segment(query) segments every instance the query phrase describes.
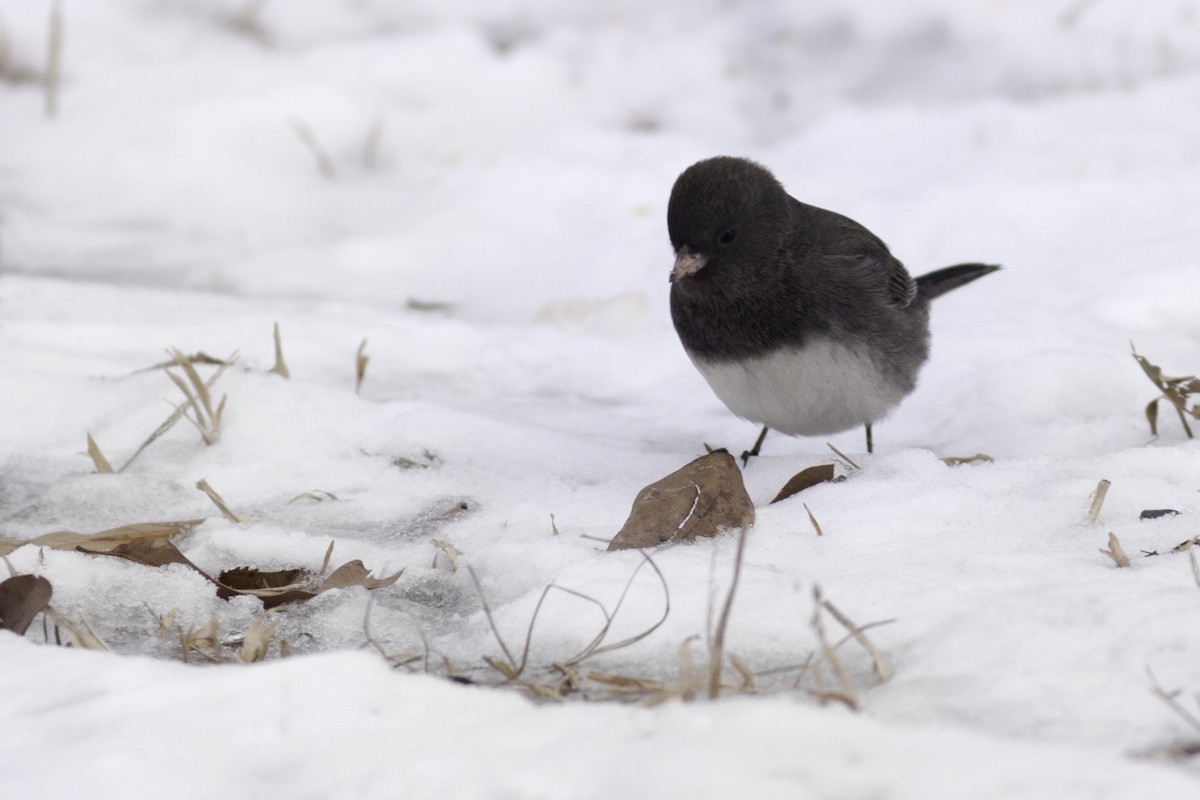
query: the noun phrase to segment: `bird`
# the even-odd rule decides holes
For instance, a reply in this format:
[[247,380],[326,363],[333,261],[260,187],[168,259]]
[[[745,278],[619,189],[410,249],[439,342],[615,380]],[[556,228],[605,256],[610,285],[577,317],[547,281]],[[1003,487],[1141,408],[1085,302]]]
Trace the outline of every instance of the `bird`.
[[743,465],[759,453],[768,430],[799,436],[830,435],[865,425],[868,454],[874,451],[872,425],[888,415],[916,388],[918,373],[930,355],[929,301],[1001,268],[994,264],[964,262],[913,278],[880,238],[849,217],[795,200],[767,167],[742,157],[717,156],[694,163],[680,174],[672,188],[667,209],[668,233],[675,257],[670,276],[670,316],[685,352],[717,396],[735,415],[764,426],[754,446],[742,454]]

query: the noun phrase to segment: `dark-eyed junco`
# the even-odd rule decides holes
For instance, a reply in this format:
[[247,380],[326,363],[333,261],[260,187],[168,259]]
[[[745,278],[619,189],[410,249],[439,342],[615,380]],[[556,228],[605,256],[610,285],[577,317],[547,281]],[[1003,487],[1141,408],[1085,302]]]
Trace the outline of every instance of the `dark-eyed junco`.
[[749,160],[723,156],[700,161],[684,171],[673,185],[667,213],[668,231],[675,256],[670,297],[672,320],[685,350],[718,397],[738,416],[765,425],[754,448],[742,456],[756,455],[768,428],[792,435],[827,435],[866,425],[868,451],[873,450],[871,427],[914,389],[919,370],[929,355],[929,300],[1000,268],[976,263],[951,266],[913,279],[878,237],[850,218],[796,201],[767,169]]

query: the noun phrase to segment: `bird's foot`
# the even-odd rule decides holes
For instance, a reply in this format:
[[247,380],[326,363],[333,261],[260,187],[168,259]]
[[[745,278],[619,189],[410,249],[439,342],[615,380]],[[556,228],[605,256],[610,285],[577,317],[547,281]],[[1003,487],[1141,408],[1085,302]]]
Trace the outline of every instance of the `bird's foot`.
[[744,451],[741,456],[744,469],[748,465],[750,458],[760,455],[761,447],[764,441],[769,428],[765,425],[751,449]]

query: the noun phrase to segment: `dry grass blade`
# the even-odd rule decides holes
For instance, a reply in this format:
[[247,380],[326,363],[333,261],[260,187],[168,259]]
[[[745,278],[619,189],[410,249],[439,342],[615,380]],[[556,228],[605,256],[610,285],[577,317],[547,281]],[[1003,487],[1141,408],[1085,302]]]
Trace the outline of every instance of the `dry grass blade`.
[[1107,492],[1111,485],[1110,481],[1106,479],[1101,479],[1090,498],[1091,502],[1087,520],[1087,524],[1091,525],[1095,523],[1098,518],[1106,497]]
[[82,618],[77,621],[73,621],[68,619],[51,607],[47,607],[45,614],[53,620],[56,627],[66,632],[70,638],[72,645],[85,649],[108,651],[109,647],[95,632],[87,622]]
[[752,671],[746,663],[734,653],[728,653],[728,659],[730,663],[738,673],[742,682],[739,688],[744,692],[750,692],[755,690],[754,675]]
[[588,680],[622,690],[640,693],[651,691],[662,691],[665,687],[664,683],[656,680],[594,672],[590,672],[586,675]]
[[174,608],[162,615],[155,612],[148,604],[144,604],[147,610],[158,625],[158,628],[155,634],[156,637],[162,638],[170,634],[180,609]]
[[552,531],[552,535],[559,536],[560,532],[556,524],[555,514],[551,512],[550,517]]
[[106,474],[110,474],[114,472],[113,468],[107,459],[103,454],[90,433],[88,431],[87,438],[87,453],[91,458],[99,473]]
[[730,615],[740,576],[749,528],[744,526],[739,534],[731,582],[717,624],[712,640],[709,668],[709,699],[718,699],[720,692],[720,680],[724,658],[724,641]]
[[[477,575],[472,567],[468,564],[467,571],[479,595],[484,613],[491,631],[499,644],[509,664],[515,664],[516,662],[499,632]],[[493,667],[499,668],[485,657]]]
[[439,555],[445,555],[449,565],[451,572],[456,572],[458,564],[458,559],[463,553],[459,549],[449,542],[439,539],[432,539],[431,544],[435,547],[435,551],[430,568],[437,568]]
[[[137,449],[117,471],[122,472],[150,445],[173,427],[192,405],[187,402],[176,407],[171,414]],[[222,375],[227,368],[235,363],[239,354],[235,351],[225,362],[217,362],[219,366],[204,384],[206,389],[210,389]],[[184,356],[184,360],[190,364],[203,363],[195,356],[190,357]],[[173,364],[179,364],[178,359],[173,357],[172,361],[159,366],[164,368]],[[218,417],[223,410],[225,399],[223,398],[217,409]],[[165,370],[178,387],[177,377]],[[189,393],[184,389],[185,397]]]
[[613,619],[621,604],[633,579],[632,575],[625,587],[614,611],[610,614],[601,602],[592,597],[572,589],[558,586],[552,583],[544,588],[532,613],[526,632],[521,658],[518,662],[509,657],[509,663],[513,668],[513,677],[519,677],[524,671],[527,665],[536,623],[543,605],[550,592],[555,589],[584,600],[598,607],[606,622],[599,632],[581,653],[571,659],[558,663],[557,667],[561,670],[571,669],[585,659],[603,650],[625,645],[642,637],[646,632],[625,642],[603,648],[598,647],[609,631]]
[[509,681],[516,681],[519,677],[519,673],[510,663],[500,659],[496,659],[490,656],[483,656],[484,662],[501,674]]
[[847,469],[859,470],[861,468],[857,464],[831,443],[827,442],[827,446],[843,461]]
[[[166,374],[185,396],[186,402],[180,406],[182,416],[195,426],[207,445],[214,444],[217,440],[217,435],[207,424],[199,404],[184,380],[174,373],[167,369]],[[190,408],[194,411],[195,417],[189,416],[186,411]]]
[[363,631],[366,642],[372,646],[386,660],[390,660],[388,654],[385,649],[375,638],[372,634],[370,628],[370,620],[375,598],[369,596],[364,613],[363,626]]
[[365,353],[365,348],[368,340],[364,338],[357,349],[355,361],[356,378],[355,387],[356,394],[360,393],[361,387],[364,381],[366,369],[370,359]]
[[824,609],[829,612],[868,653],[872,659],[875,676],[880,681],[887,681],[891,676],[891,671],[879,651],[865,634],[865,627],[860,627],[854,623],[828,600],[822,600],[821,604]]
[[[225,403],[225,396],[214,409],[208,386],[201,378],[190,360],[177,348],[169,348],[168,352],[187,377],[187,382],[169,370],[165,372],[186,397],[184,415],[199,431],[206,444],[210,445],[216,442],[219,437],[221,420]],[[191,406],[195,415],[194,419],[186,414],[186,406]]]
[[[226,367],[231,365],[232,361],[228,359],[223,360],[209,355],[201,350],[193,354],[185,356],[186,360],[193,365],[199,364],[206,365]],[[143,368],[136,370],[135,374],[176,366],[178,362],[173,356],[171,359]],[[213,381],[210,379],[206,384],[211,388]],[[235,358],[236,354],[230,358]]]
[[286,379],[290,379],[290,372],[287,366],[284,358],[282,349],[280,331],[278,322],[274,322],[273,334],[275,361],[273,368],[268,372],[280,375]]
[[1099,551],[1113,560],[1118,568],[1130,567],[1131,563],[1114,532],[1108,533],[1108,549],[1102,548]]
[[254,620],[244,636],[241,648],[235,656],[236,660],[241,663],[253,663],[263,661],[267,656],[272,636],[280,624],[280,620],[276,620],[268,625],[265,616]]
[[816,519],[813,513],[806,503],[803,506],[816,533],[818,537],[823,535],[823,531],[820,525]]
[[831,692],[818,691],[823,702],[833,699],[846,704],[854,710],[858,710],[857,690],[844,664],[836,653],[836,649],[830,645],[824,627],[821,612],[824,607],[823,598],[819,586],[814,586],[813,592],[814,600],[814,610],[809,623],[817,639],[823,661],[830,666],[842,689]]
[[328,568],[335,545],[335,541],[331,540],[324,555],[322,564],[318,572],[318,575],[323,575]]
[[1200,588],[1200,562],[1197,558],[1195,550],[1189,550],[1189,558],[1194,580],[1198,588]]
[[226,504],[222,497],[208,484],[206,480],[202,479],[196,483],[196,488],[204,492],[217,507],[225,518],[234,523],[243,523],[245,520],[230,509]]
[[1152,692],[1174,712],[1191,726],[1196,732],[1200,734],[1200,718],[1189,711],[1176,700],[1180,691],[1166,692],[1157,681],[1151,670],[1147,666],[1146,671],[1152,686]]
[[[665,577],[655,562],[646,552],[639,550],[639,554],[643,557],[644,561],[630,576],[611,614],[606,613],[606,624],[590,645],[582,652],[565,663],[575,665],[589,658],[629,646],[642,640],[656,631],[668,618],[670,611],[670,593]],[[664,607],[662,615],[655,623],[639,633],[622,640],[601,646],[601,642],[605,638],[613,620],[620,610],[635,577],[642,565],[648,565],[652,568],[662,587],[664,596]],[[587,596],[576,593],[583,598]]]
[[604,617],[605,622],[601,629],[581,652],[570,659],[556,663],[555,667],[565,673],[583,661],[596,655],[629,646],[651,634],[664,622],[669,611],[669,593],[663,616],[646,630],[620,641],[601,646],[611,628],[612,623],[620,609],[633,581],[641,567],[648,563],[657,574],[666,592],[665,580],[657,565],[643,552],[644,561],[633,573],[627,582],[612,612],[607,611],[604,605],[595,598],[572,589],[551,584],[544,588],[533,611],[527,628],[520,659],[515,659],[497,629],[477,576],[468,565],[468,572],[480,595],[484,611],[493,634],[499,643],[507,660],[486,659],[490,666],[506,675],[509,680],[516,680],[523,674],[528,664],[535,626],[544,602],[551,591],[557,590],[595,605]]
[[196,653],[212,663],[220,663],[223,659],[223,646],[220,641],[218,621],[214,618],[205,625],[199,628],[190,628],[186,631],[180,629],[180,642],[182,659],[185,663],[189,663],[191,654]]
[[339,499],[334,493],[324,490],[317,489],[310,492],[303,492],[295,496],[287,501],[288,506],[303,499],[308,499],[313,500],[319,503],[328,500],[336,501]]
[[837,702],[842,704],[852,711],[859,711],[860,707],[856,696],[852,692],[833,690],[809,690],[809,695],[819,700],[822,704],[826,704],[830,702]]
[[[215,423],[219,421],[219,417],[215,412],[212,403],[211,395],[205,382],[200,377],[194,366],[185,354],[177,348],[168,348],[168,352],[186,375],[209,421]],[[196,412],[199,414],[199,407]]]
[[694,635],[685,639],[680,645],[677,658],[679,666],[680,678],[683,699],[689,701],[694,699],[697,682],[695,669],[691,651],[691,645],[698,637]]

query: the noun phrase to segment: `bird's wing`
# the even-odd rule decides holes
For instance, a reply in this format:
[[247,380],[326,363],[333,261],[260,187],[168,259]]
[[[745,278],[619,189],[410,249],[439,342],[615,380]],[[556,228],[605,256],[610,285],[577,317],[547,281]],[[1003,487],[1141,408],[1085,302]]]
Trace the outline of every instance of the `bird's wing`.
[[915,298],[917,293],[917,284],[900,261],[893,256],[882,241],[853,221],[843,218],[845,224],[836,226],[836,232],[825,245],[822,260],[829,270],[841,273],[880,298],[885,303],[900,307],[908,306]]

